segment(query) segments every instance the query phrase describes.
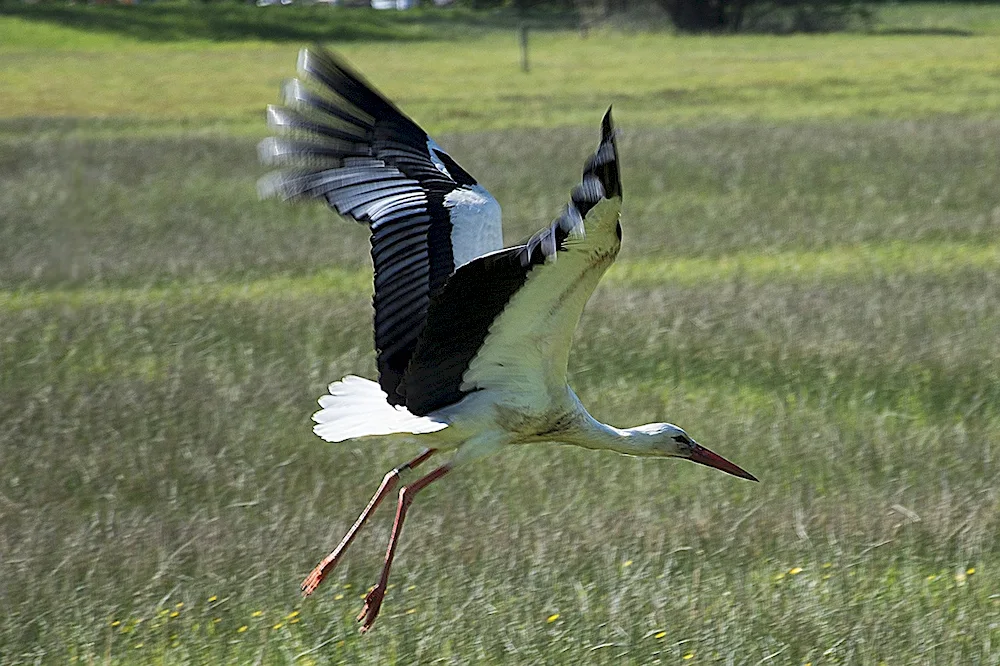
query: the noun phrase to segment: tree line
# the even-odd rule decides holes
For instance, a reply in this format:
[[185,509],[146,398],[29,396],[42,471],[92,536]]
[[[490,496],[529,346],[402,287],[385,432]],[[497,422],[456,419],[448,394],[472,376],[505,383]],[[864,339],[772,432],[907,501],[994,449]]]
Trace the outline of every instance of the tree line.
[[871,21],[873,16],[872,6],[878,2],[871,0],[458,0],[459,4],[471,5],[476,8],[512,7],[524,11],[575,11],[582,15],[612,18],[616,15],[656,7],[663,11],[677,30],[692,33],[729,33],[745,31],[780,32],[819,32],[841,30]]

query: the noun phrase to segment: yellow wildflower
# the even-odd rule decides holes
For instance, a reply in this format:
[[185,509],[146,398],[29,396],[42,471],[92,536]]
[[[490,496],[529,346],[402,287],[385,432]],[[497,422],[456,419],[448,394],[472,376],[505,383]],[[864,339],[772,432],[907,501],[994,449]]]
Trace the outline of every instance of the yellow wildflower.
[[259,610],[255,611],[251,614],[251,617],[255,618],[260,617],[263,615],[263,611]]
[[795,567],[791,569],[787,572],[791,575],[796,575],[802,572],[804,570],[800,567]]
[[210,603],[217,601],[218,597],[215,595],[213,595],[206,600]]
[[246,625],[242,625],[237,629],[237,633],[243,633],[247,631],[248,630],[248,626]]
[[110,623],[111,628],[112,627],[116,627],[120,625],[121,623],[122,622],[118,620],[114,620],[114,621]]
[[667,632],[663,631],[659,631],[661,632],[657,632],[654,636],[655,639],[660,639],[664,638],[667,634]]
[[286,619],[291,619],[296,617],[300,614],[300,610],[294,610],[286,616]]
[[685,654],[682,658],[685,660],[689,660],[693,658],[694,654],[691,652]]
[[282,628],[284,625],[284,624],[280,622],[273,625],[272,629],[274,630],[278,630]]
[[552,623],[559,619],[560,615],[560,614],[556,613],[551,615],[546,619],[547,623]]

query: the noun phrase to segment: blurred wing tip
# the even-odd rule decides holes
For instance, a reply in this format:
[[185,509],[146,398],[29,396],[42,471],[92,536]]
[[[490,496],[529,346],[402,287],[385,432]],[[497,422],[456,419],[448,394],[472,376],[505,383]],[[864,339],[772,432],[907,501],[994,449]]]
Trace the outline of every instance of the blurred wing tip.
[[315,77],[318,73],[335,67],[336,62],[334,56],[326,49],[317,43],[311,46],[304,47],[300,50],[297,63],[297,70],[300,76],[309,77]]
[[316,52],[321,50],[321,47],[317,46],[307,47],[309,46],[300,49],[297,62],[297,70],[299,74],[304,76],[308,75],[312,67],[312,61],[316,57]]
[[260,200],[276,198],[286,201],[309,198],[307,191],[310,185],[307,172],[294,169],[287,169],[269,172],[257,180],[257,192]]
[[612,115],[612,111],[613,105],[610,104],[602,120],[602,141],[612,140],[617,133]]
[[[619,170],[617,144],[615,139],[618,131],[613,123],[611,106],[602,120],[602,135],[600,144],[595,152],[588,160],[585,166],[583,188],[579,191],[574,191],[573,200],[577,202],[578,196],[581,201],[590,201],[598,189],[602,190],[598,198],[622,198],[622,189]],[[587,181],[590,179],[596,180],[597,184]]]
[[300,80],[295,78],[291,78],[282,82],[280,92],[283,103],[287,105],[292,105],[300,101],[303,95],[303,86]]
[[257,149],[260,162],[266,165],[271,164],[275,161],[278,154],[278,140],[274,137],[268,137],[259,142]]
[[277,172],[273,172],[262,176],[257,182],[257,193],[260,200],[263,200],[277,197],[281,195],[283,190],[282,186],[283,180],[281,174]]
[[266,122],[269,129],[274,130],[281,130],[284,124],[283,117],[284,108],[280,106],[272,104],[269,104],[266,108]]

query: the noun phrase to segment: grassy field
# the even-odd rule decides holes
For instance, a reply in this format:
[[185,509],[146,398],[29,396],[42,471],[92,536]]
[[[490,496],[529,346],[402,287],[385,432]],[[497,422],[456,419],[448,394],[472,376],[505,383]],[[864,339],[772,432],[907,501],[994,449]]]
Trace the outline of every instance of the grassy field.
[[[593,32],[586,40],[573,31],[539,30],[531,34],[531,74],[522,74],[514,32],[483,26],[461,13],[451,25],[432,12],[389,19],[384,12],[328,11],[318,7],[275,8],[229,7],[221,20],[211,21],[213,9],[166,5],[145,7],[25,6],[19,3],[0,16],[0,89],[11,92],[0,96],[0,136],[31,131],[96,135],[185,133],[261,134],[262,104],[273,100],[301,44],[326,36],[381,87],[433,132],[564,126],[592,127],[594,110],[614,101],[623,126],[675,126],[747,120],[784,122],[878,118],[923,119],[944,115],[991,119],[1000,107],[1000,21],[994,8],[976,6],[940,11],[887,11],[878,35],[675,37],[662,33]],[[342,31],[358,32],[359,37],[342,37]]]
[[[309,415],[327,383],[349,373],[374,376],[367,234],[320,208],[257,201],[255,142],[281,79],[292,74],[298,39],[314,40],[316,9],[272,20],[292,33],[268,42],[240,9],[223,36],[193,18],[167,40],[111,20],[94,8],[3,5],[0,20],[0,600],[0,663],[263,664],[1000,664],[1000,68],[1000,9],[981,5],[886,9],[874,35],[697,38],[648,33],[538,31],[531,74],[517,72],[516,42],[499,19],[470,14],[436,41],[438,15],[345,14],[358,35],[334,44],[439,137],[439,141],[503,203],[508,241],[517,240],[557,215],[597,139],[597,120],[611,102],[622,126],[625,249],[583,317],[571,363],[572,383],[597,417],[618,425],[669,419],[762,479],[753,485],[683,462],[638,460],[560,447],[525,447],[473,466],[422,495],[410,519],[383,614],[372,635],[358,636],[353,618],[380,566],[392,512],[385,508],[333,576],[309,601],[298,598],[298,582],[341,536],[387,470],[415,452],[406,446],[324,444],[311,435]],[[181,20],[151,16],[154,28]]]

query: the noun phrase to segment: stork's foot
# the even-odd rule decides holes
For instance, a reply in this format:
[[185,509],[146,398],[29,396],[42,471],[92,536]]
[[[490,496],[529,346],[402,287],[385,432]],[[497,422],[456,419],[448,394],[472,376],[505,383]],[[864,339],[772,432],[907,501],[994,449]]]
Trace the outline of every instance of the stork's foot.
[[356,618],[358,622],[363,622],[360,629],[361,633],[367,632],[372,626],[379,613],[386,589],[382,585],[378,585],[369,592],[365,600],[365,604],[362,610]]
[[311,572],[302,583],[300,587],[304,597],[309,596],[320,584],[324,579],[328,571],[332,568],[328,562],[324,561]]

